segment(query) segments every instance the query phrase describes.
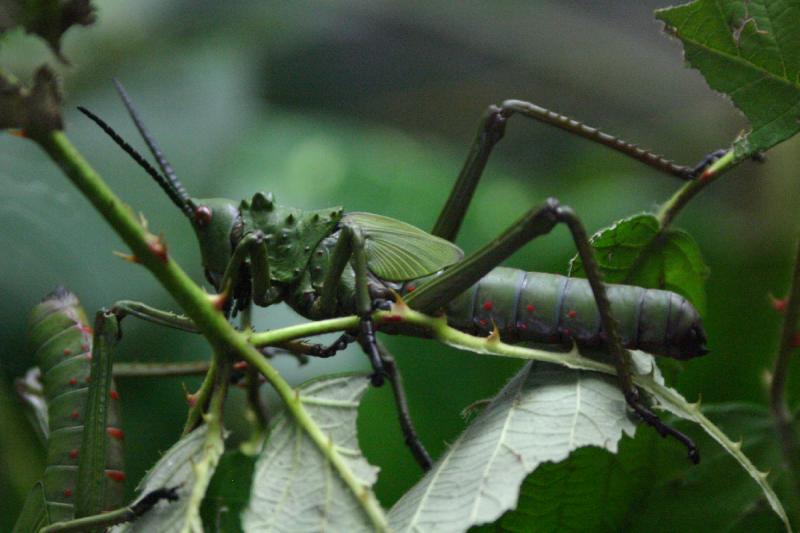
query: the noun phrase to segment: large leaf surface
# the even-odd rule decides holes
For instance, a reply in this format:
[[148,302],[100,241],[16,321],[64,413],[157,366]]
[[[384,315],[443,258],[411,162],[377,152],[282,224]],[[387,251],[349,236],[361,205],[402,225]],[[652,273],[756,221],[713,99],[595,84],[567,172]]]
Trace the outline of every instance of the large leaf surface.
[[[521,487],[519,502],[516,509],[505,514],[495,527],[494,531],[535,533],[557,531],[610,532],[620,531],[647,493],[647,489],[651,486],[654,467],[651,460],[658,444],[656,433],[645,428],[634,439],[622,438],[618,455],[596,447],[581,448],[572,453],[568,459],[559,463],[546,463],[528,476]],[[674,458],[676,446],[667,446]]]
[[[359,450],[356,431],[357,407],[370,381],[363,374],[313,381],[301,387],[298,391],[301,404],[315,424],[326,434],[329,446],[324,454],[309,435],[299,427],[294,418],[283,413],[277,417],[269,438],[256,463],[249,505],[243,514],[242,523],[246,531],[370,531],[386,529],[385,517],[371,490],[377,478],[378,469],[367,462]],[[353,484],[358,485],[358,492],[353,491]]]
[[[787,531],[792,531],[785,509],[774,490],[767,481],[767,475],[758,469],[741,449],[741,444],[733,441],[701,412],[698,404],[689,403],[675,390],[666,386],[652,355],[638,351],[631,351],[634,384],[648,394],[655,407],[697,424],[732,457],[760,488],[769,505],[782,521]],[[555,363],[577,371],[592,371],[605,375],[614,375],[612,366],[580,355],[577,350],[556,354],[527,347],[504,344],[495,333],[486,339],[479,339],[446,326],[441,320],[434,325],[435,337],[448,345],[478,353]],[[440,520],[446,526],[451,519],[459,525],[452,530],[460,531],[465,512],[448,514],[436,511],[436,502],[430,502],[431,495],[446,494],[452,487],[440,486],[438,493],[431,481],[437,481],[437,472],[450,461],[449,457],[463,445],[462,441],[472,439],[470,434],[478,424],[473,424],[434,470],[435,477],[428,476],[402,499],[390,513],[396,524],[404,525],[410,521],[412,526],[419,522],[423,512],[427,510],[431,513],[429,521]],[[499,472],[500,476],[516,479],[516,484],[509,481],[506,491],[513,490],[515,496],[523,476],[516,478],[511,466],[507,472]],[[422,315],[412,310],[395,306],[393,312],[401,314],[405,320],[418,321]],[[502,489],[495,493],[487,491],[479,493],[477,498],[486,497],[497,498],[497,502],[504,504]],[[525,473],[533,470],[520,454],[521,460],[517,468]],[[458,503],[457,497],[464,492],[461,480],[457,479],[450,484],[458,487],[454,501]],[[618,406],[617,416],[624,416],[627,407],[623,404]],[[553,418],[560,413],[548,410],[544,415]],[[510,384],[492,405],[496,404],[508,390]],[[468,465],[470,460],[480,462],[467,454],[465,458]],[[621,401],[621,393],[614,387],[615,395]],[[530,436],[527,442],[536,442],[536,435]],[[469,507],[469,503],[462,503],[461,507]],[[545,437],[543,445],[549,444]],[[617,439],[610,444],[615,447]],[[482,519],[472,523],[483,523]],[[441,502],[448,500],[442,496]],[[453,468],[457,475],[459,469]]]
[[657,11],[656,16],[667,24],[667,29],[682,41],[686,58],[690,65],[700,71],[712,88],[729,96],[751,123],[753,129],[734,143],[735,156],[745,157],[772,147],[800,131],[800,26],[800,0],[698,0],[689,4]]
[[[710,437],[697,434],[697,443],[703,454],[703,460],[697,466],[665,460],[655,465],[644,499],[628,517],[628,529],[637,532],[655,531],[685,531],[695,529],[699,523],[707,531],[777,531],[780,525],[762,492],[752,481],[744,470],[737,468],[732,459],[722,448],[714,445]],[[779,442],[775,437],[771,416],[766,407],[748,404],[705,405],[703,412],[721,426],[727,434],[734,435],[741,439],[742,452],[760,465],[771,466],[770,482],[779,493],[789,496],[792,492],[782,461]],[[713,496],[715,512],[709,514],[708,499]],[[798,509],[798,503],[787,499],[787,507]]]
[[237,450],[230,452],[226,452],[221,458],[207,491],[202,507],[202,517],[206,531],[220,532],[241,531],[241,513],[247,505],[252,482],[255,458]]
[[[606,282],[634,285],[673,291],[685,297],[703,314],[706,304],[705,282],[709,271],[702,258],[698,245],[688,233],[680,230],[668,229],[659,237],[659,221],[651,214],[643,213],[620,221],[594,235],[591,240],[599,266]],[[585,276],[582,263],[576,255],[571,262],[570,275]]]
[[560,462],[576,449],[585,446],[599,446],[616,453],[618,442],[624,433],[633,434],[635,426],[626,413],[625,402],[613,378],[592,372],[570,370],[554,365],[531,362],[521,370],[450,448],[429,473],[398,502],[389,513],[390,522],[396,531],[463,531],[474,525],[491,522],[516,505],[520,485],[526,475],[546,461]]
[[767,481],[768,473],[760,471],[742,449],[742,441],[732,441],[718,426],[713,423],[700,411],[699,404],[690,404],[673,389],[657,383],[643,385],[656,399],[660,408],[665,410],[680,418],[694,422],[702,427],[706,434],[724,449],[758,485],[767,503],[782,521],[787,533],[792,531],[788,516],[780,500],[772,487]]
[[184,437],[165,453],[139,485],[140,494],[145,495],[154,490],[177,487],[178,501],[161,501],[156,506],[134,522],[124,524],[111,530],[115,533],[149,532],[156,531],[163,533],[203,533],[203,527],[200,519],[199,508],[215,467],[224,450],[223,435],[209,432],[208,426],[204,425]]

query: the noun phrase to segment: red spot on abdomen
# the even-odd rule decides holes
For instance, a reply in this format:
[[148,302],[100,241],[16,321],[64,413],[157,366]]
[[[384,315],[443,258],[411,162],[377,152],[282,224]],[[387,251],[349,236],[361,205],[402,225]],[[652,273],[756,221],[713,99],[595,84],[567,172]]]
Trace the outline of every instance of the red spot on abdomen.
[[109,396],[111,400],[119,400],[119,394],[116,390],[112,390],[110,391],[109,392]]
[[535,310],[535,306],[531,304],[529,304],[526,306],[526,310],[529,312],[533,312]]
[[70,415],[70,418],[74,420],[77,420],[79,417],[79,413],[77,410],[73,410]]
[[119,470],[107,470],[105,473],[106,477],[107,477],[113,481],[119,482],[123,482],[126,478],[125,473]]
[[63,355],[66,356],[70,356],[72,352],[71,351],[70,349],[64,349],[63,351]]
[[83,324],[79,326],[79,329],[84,333],[91,335],[93,334],[93,329],[91,326]]
[[71,459],[75,459],[78,457],[79,453],[78,449],[73,449],[69,451],[68,454]]
[[489,311],[491,311],[493,308],[493,303],[490,301],[485,301],[482,306],[484,310]]
[[576,318],[577,314],[578,313],[574,310],[569,310],[567,314],[568,317],[573,319]]
[[77,380],[76,378],[72,378],[69,380],[69,384],[73,386],[77,385]]
[[73,492],[72,489],[68,488],[65,488],[63,492],[63,495],[67,498],[73,497],[72,496]]
[[106,430],[107,434],[112,438],[120,441],[124,439],[124,432],[122,429],[114,427],[108,427]]

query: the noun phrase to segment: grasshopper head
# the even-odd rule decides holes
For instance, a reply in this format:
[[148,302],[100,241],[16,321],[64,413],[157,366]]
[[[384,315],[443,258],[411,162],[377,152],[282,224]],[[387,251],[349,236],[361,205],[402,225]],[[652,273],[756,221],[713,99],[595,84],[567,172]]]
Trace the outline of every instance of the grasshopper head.
[[226,267],[232,256],[234,243],[232,238],[235,226],[241,223],[240,211],[236,203],[232,200],[220,198],[211,198],[207,199],[191,199],[189,202],[192,212],[190,219],[199,243],[206,277],[218,291]]

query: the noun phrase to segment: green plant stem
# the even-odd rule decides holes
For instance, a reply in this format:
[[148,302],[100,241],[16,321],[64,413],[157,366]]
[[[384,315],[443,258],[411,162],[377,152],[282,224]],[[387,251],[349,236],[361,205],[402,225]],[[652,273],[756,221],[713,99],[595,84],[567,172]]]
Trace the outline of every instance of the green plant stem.
[[94,206],[130,248],[136,260],[147,268],[173,297],[218,353],[222,356],[242,359],[260,371],[285,403],[296,421],[330,462],[351,491],[377,530],[387,530],[388,526],[384,513],[374,496],[364,488],[340,455],[331,449],[329,436],[320,429],[306,411],[297,397],[295,391],[248,341],[246,335],[235,330],[215,306],[212,299],[166,254],[166,245],[156,236],[151,234],[143,227],[130,209],[111,190],[61,131],[53,131],[34,138],[80,191]]
[[[248,408],[245,415],[251,427],[251,433],[249,437],[240,447],[244,454],[256,455],[267,434],[269,419],[268,414],[261,402],[259,375],[254,367],[248,366],[246,370],[245,381]],[[243,331],[252,332],[252,303],[242,311],[240,326]]]
[[793,418],[788,406],[785,394],[785,390],[789,364],[796,347],[797,326],[800,315],[800,238],[798,242],[791,287],[785,309],[784,319],[779,348],[774,363],[770,388],[770,404],[779,437],[784,458],[794,482],[796,491],[800,492],[800,447],[798,443],[798,436],[793,426]]
[[75,533],[90,531],[94,528],[105,528],[131,521],[138,517],[135,511],[130,507],[126,507],[102,513],[65,522],[57,522],[41,529],[37,533],[66,533],[77,532]]
[[[328,333],[341,331],[358,327],[359,323],[359,318],[354,315],[351,316],[322,320],[282,328],[275,330],[251,334],[249,340],[253,345],[258,347],[267,346],[275,346],[287,341],[299,338]],[[381,313],[377,313],[373,316],[382,316]]]
[[219,367],[218,354],[215,352],[212,358],[212,362],[208,367],[203,381],[199,389],[192,396],[192,401],[182,434],[184,436],[191,432],[197,426],[204,411],[209,398],[214,388]]
[[160,377],[191,376],[196,375],[202,375],[208,372],[211,365],[208,361],[191,361],[187,362],[163,363],[137,363],[133,362],[123,363],[116,363],[113,368],[114,379]]
[[718,179],[722,174],[736,166],[741,160],[735,160],[733,149],[711,165],[704,171],[700,178],[687,183],[683,186],[669,199],[662,205],[657,215],[661,229],[668,227],[677,215],[688,203],[693,198],[706,187]]
[[204,416],[204,420],[207,427],[202,455],[198,461],[192,465],[195,478],[189,497],[189,503],[186,509],[187,515],[185,519],[187,524],[200,524],[199,511],[207,489],[220,458],[224,452],[224,443],[223,408],[228,389],[231,371],[232,360],[215,354],[214,360],[217,370],[213,383],[213,389],[207,412]]

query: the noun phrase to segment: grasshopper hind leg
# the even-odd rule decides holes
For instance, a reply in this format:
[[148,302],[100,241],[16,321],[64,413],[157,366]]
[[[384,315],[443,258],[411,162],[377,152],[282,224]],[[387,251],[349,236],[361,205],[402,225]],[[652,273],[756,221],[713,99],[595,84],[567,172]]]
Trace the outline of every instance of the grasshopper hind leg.
[[584,267],[593,295],[605,334],[605,345],[614,362],[620,387],[629,406],[643,421],[652,426],[663,436],[671,436],[686,446],[690,460],[696,464],[700,459],[696,446],[689,437],[663,423],[659,418],[642,403],[639,392],[632,379],[630,355],[623,345],[617,323],[611,312],[610,302],[587,234],[579,218],[572,209],[551,198],[541,206],[532,209],[486,246],[446,270],[439,276],[421,285],[413,293],[406,295],[406,301],[411,307],[427,313],[435,312],[473,285],[525,244],[538,237],[549,233],[559,223],[565,224],[569,229]]

